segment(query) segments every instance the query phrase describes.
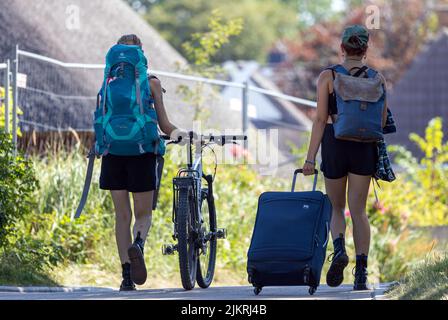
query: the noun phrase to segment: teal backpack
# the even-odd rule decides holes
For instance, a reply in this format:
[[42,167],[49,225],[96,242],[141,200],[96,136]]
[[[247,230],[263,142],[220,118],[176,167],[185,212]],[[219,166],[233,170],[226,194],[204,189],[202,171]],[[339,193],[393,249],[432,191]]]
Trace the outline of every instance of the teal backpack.
[[163,169],[163,156],[165,152],[165,141],[159,136],[157,116],[153,104],[148,77],[147,60],[140,46],[118,44],[112,47],[107,54],[102,88],[98,94],[94,118],[95,143],[88,155],[89,160],[81,199],[75,214],[75,218],[79,218],[86,204],[92,178],[95,158],[109,154],[128,156],[135,156],[147,153],[153,153],[157,155],[157,187],[154,194],[153,209],[156,209],[161,173]]
[[162,156],[165,152],[164,140],[159,137],[157,115],[153,105],[154,101],[151,95],[148,73],[147,60],[140,46],[116,44],[107,53],[103,84],[98,96],[96,109],[94,115],[95,145],[95,154],[104,156],[108,154],[132,156],[150,152]]

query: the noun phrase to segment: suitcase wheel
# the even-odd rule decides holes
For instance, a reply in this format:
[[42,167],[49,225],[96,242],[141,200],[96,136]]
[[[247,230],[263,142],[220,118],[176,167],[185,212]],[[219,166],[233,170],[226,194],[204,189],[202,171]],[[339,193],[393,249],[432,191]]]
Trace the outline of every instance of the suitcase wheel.
[[315,291],[316,293],[317,288],[313,287],[310,287],[308,292],[309,292],[310,295],[314,295]]
[[262,290],[262,287],[255,287],[254,290],[255,295],[259,295]]

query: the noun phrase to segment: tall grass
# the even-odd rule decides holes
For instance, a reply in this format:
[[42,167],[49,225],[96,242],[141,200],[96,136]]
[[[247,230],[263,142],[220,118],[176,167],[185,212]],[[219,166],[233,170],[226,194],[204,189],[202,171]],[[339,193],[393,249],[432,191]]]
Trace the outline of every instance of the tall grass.
[[[32,217],[23,223],[22,229],[25,237],[42,240],[51,245],[54,264],[60,263],[53,271],[58,282],[80,282],[64,284],[119,285],[121,269],[114,237],[114,211],[109,192],[100,190],[99,185],[100,161],[96,162],[91,189],[85,210],[80,220],[74,221],[73,217],[81,195],[87,162],[82,150],[70,152],[60,151],[50,155],[32,158],[41,187],[35,194],[38,204]],[[214,186],[217,211],[218,227],[227,228],[228,234],[227,239],[218,241],[218,251],[215,284],[247,284],[246,263],[246,256],[252,233],[257,207],[258,197],[263,191],[278,190],[289,191],[291,180],[260,176],[248,166],[236,165],[219,166]],[[372,223],[372,248],[369,261],[370,278],[372,282],[396,280],[405,274],[411,264],[421,260],[429,249],[430,242],[411,232],[402,226],[395,228],[385,215],[381,216],[377,209],[372,209],[374,202],[372,195],[368,201],[369,213]],[[153,214],[153,224],[146,244],[145,257],[149,272],[148,285],[152,287],[178,287],[180,283],[177,256],[162,256],[161,249],[163,244],[172,243],[172,180],[180,165],[167,157],[166,160],[158,208]],[[350,256],[354,257],[354,247],[349,227],[347,238],[347,247]],[[303,189],[310,189],[311,179],[302,179]],[[345,276],[346,282],[353,281],[348,268]],[[323,190],[322,178],[319,179],[319,188]],[[332,250],[331,240],[327,252]],[[324,274],[328,267],[328,262],[324,267]],[[347,216],[348,226],[352,225]]]
[[[53,243],[62,247],[63,267],[57,268],[59,272],[64,273],[64,267],[73,268],[73,264],[94,265],[111,273],[120,274],[120,267],[114,235],[114,213],[110,193],[99,189],[100,161],[96,162],[89,197],[83,214],[79,220],[72,220],[82,192],[87,161],[80,150],[73,152],[62,151],[43,157],[32,157],[41,187],[35,192],[38,203],[35,216],[29,226],[33,231],[33,236],[47,239]],[[246,279],[245,269],[246,257],[255,217],[258,197],[261,192],[269,190],[287,190],[290,181],[281,179],[261,178],[252,170],[243,166],[229,166],[218,166],[217,176],[214,184],[218,226],[227,229],[228,233],[227,239],[219,241],[218,248],[216,279],[217,283],[244,283]],[[153,224],[147,240],[145,257],[152,281],[151,285],[156,287],[159,282],[166,286],[179,286],[177,256],[162,256],[161,251],[162,244],[173,243],[172,234],[173,230],[172,217],[172,181],[181,164],[172,162],[167,156],[165,164],[161,190],[157,210],[153,212]]]
[[392,298],[403,300],[448,300],[448,254],[436,255],[414,266],[402,281],[395,286],[388,294]]

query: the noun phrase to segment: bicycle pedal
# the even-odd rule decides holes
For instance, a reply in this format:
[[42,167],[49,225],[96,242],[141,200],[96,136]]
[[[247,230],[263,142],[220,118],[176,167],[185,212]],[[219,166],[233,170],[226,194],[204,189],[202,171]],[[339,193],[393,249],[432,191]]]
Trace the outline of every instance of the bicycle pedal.
[[227,230],[224,228],[219,228],[221,229],[217,229],[216,235],[218,239],[226,239],[227,235]]
[[162,254],[165,255],[174,255],[177,250],[177,245],[163,245],[162,248]]

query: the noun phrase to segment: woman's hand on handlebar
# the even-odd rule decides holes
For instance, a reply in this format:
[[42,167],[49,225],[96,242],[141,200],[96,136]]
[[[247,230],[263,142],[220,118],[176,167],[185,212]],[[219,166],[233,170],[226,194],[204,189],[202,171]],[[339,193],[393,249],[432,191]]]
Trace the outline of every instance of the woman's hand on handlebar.
[[179,129],[175,129],[168,135],[162,135],[162,138],[166,140],[171,140],[172,143],[179,143],[179,142],[187,140],[187,139],[189,136],[189,132]]

